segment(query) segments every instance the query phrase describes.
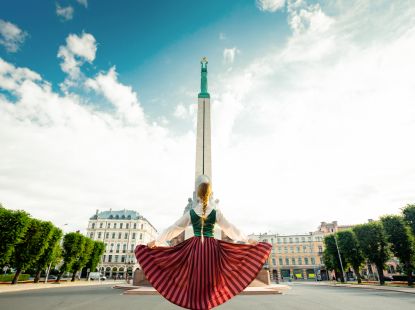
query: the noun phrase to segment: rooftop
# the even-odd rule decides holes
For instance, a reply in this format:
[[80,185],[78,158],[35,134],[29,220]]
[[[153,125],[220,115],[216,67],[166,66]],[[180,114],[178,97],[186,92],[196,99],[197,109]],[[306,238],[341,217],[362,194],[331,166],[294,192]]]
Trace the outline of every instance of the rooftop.
[[91,220],[96,219],[105,219],[122,220],[137,219],[144,218],[137,212],[138,211],[122,209],[124,210],[113,211],[111,208],[109,211],[105,211],[99,212],[98,209],[95,215],[94,215],[90,218]]

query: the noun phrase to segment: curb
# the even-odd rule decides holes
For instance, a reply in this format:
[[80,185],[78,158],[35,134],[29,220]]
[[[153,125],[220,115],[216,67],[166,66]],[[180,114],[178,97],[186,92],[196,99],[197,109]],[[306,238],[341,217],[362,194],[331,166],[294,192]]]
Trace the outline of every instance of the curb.
[[319,284],[313,286],[321,286],[343,288],[349,288],[368,289],[380,291],[387,291],[403,293],[410,294],[415,294],[415,288],[410,290],[414,290],[412,291],[406,290],[402,290],[398,288],[393,287],[381,286],[373,286],[357,285],[353,285],[341,284],[337,285],[329,284]]

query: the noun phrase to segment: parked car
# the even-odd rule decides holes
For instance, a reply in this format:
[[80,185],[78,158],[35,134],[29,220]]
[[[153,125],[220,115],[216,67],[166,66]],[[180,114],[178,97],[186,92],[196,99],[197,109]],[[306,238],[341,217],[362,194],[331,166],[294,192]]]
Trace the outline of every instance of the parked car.
[[48,278],[48,280],[56,280],[59,278],[55,275],[49,275]]
[[107,279],[106,276],[102,275],[100,276],[100,280],[106,280]]

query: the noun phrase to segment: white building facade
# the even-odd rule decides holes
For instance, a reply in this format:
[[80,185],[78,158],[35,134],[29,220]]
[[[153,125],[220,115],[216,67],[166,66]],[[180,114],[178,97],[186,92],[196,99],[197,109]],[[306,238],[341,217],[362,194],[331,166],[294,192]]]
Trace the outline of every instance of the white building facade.
[[135,247],[140,244],[145,244],[157,238],[157,231],[150,222],[136,211],[130,210],[113,211],[111,208],[109,211],[98,212],[93,216],[89,220],[87,231],[87,236],[94,240],[101,241],[105,244],[105,251],[98,266],[98,270],[108,278],[126,278],[127,273],[130,277],[138,266],[134,253]]

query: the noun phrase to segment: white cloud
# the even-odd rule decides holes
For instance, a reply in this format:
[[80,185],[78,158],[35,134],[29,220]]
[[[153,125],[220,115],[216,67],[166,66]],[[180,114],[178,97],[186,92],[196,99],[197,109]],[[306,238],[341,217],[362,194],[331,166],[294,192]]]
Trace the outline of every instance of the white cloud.
[[176,118],[181,119],[192,119],[195,117],[197,109],[197,105],[195,104],[189,105],[186,107],[183,103],[179,103],[176,107],[174,112],[173,114]]
[[138,210],[158,227],[181,214],[183,208],[172,208],[168,205],[185,206],[187,202],[188,179],[193,179],[192,166],[186,164],[193,161],[191,147],[194,136],[171,137],[166,129],[156,124],[151,124],[143,117],[141,107],[136,94],[131,88],[117,81],[115,67],[88,80],[88,85],[108,99],[114,106],[117,113],[101,111],[84,104],[84,99],[72,94],[59,95],[52,90],[49,83],[41,79],[40,75],[30,69],[16,67],[0,58],[0,89],[8,91],[16,99],[10,100],[0,96],[0,139],[2,146],[2,159],[0,163],[0,191],[1,201],[6,207],[26,209],[35,217],[52,220],[58,225],[69,223],[69,230],[84,229],[89,216],[95,213],[95,209],[122,208]]
[[99,94],[101,94],[116,107],[118,117],[126,124],[132,124],[139,125],[144,122],[144,114],[139,104],[137,95],[130,86],[124,85],[118,82],[115,67],[113,67],[106,73],[100,72],[95,78],[86,80],[85,86],[94,90]]
[[56,6],[56,12],[57,16],[61,17],[63,21],[67,21],[73,19],[74,10],[72,6],[62,7],[57,3]]
[[256,0],[257,7],[261,10],[263,11],[274,12],[283,8],[284,8],[285,4],[285,0]]
[[24,42],[26,37],[27,37],[27,33],[22,30],[16,25],[10,22],[0,19],[0,45],[4,46],[7,52],[14,53],[18,51],[20,47]]
[[[221,199],[223,206],[233,214],[237,214],[239,223],[254,230],[263,225],[263,231],[290,232],[305,232],[313,229],[322,220],[338,220],[343,223],[359,223],[386,213],[397,213],[405,204],[414,202],[415,166],[414,162],[415,148],[407,143],[415,130],[415,87],[411,74],[415,68],[411,55],[415,54],[415,37],[414,8],[402,3],[391,11],[388,4],[374,11],[369,5],[356,5],[344,6],[331,17],[326,15],[321,6],[303,3],[297,7],[289,6],[290,21],[294,33],[286,44],[255,60],[248,66],[224,76],[217,82],[219,97],[213,112],[215,137],[213,139],[215,192]],[[257,220],[247,220],[245,216],[254,209],[261,210]],[[393,20],[393,25],[384,26],[384,20]],[[298,23],[292,23],[292,17],[299,18]],[[378,25],[376,29],[369,26]]]
[[77,0],[78,3],[82,5],[86,8],[88,7],[88,0]]
[[296,35],[300,34],[306,31],[310,33],[311,32],[326,32],[333,23],[333,19],[327,16],[322,10],[319,3],[313,4],[308,4],[301,0],[291,0],[288,4],[288,11],[290,16],[289,21],[290,26]]
[[232,64],[234,62],[236,54],[240,53],[240,50],[235,47],[231,48],[225,48],[223,52],[223,56],[224,62],[228,64]]
[[69,87],[74,85],[81,75],[80,67],[86,62],[92,63],[95,58],[96,50],[97,50],[95,37],[88,33],[84,33],[80,36],[74,34],[70,34],[66,39],[66,45],[60,46],[58,52],[57,56],[63,60],[60,65],[62,70],[63,71],[68,74],[68,77],[62,85],[62,87],[65,91]]

